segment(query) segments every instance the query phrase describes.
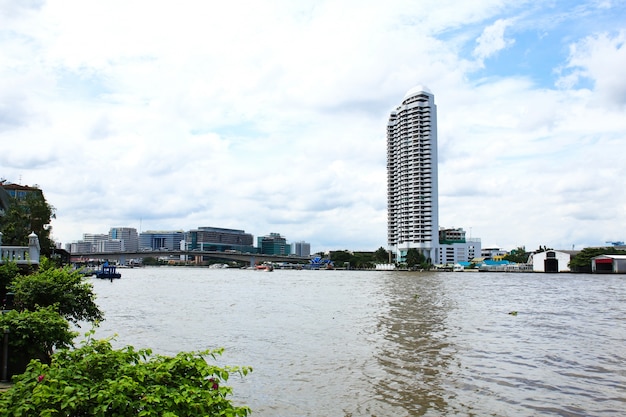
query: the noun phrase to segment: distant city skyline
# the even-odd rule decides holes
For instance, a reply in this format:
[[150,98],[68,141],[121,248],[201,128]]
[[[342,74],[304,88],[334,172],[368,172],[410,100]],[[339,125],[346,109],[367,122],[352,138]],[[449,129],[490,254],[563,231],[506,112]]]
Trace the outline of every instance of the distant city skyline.
[[311,246],[309,242],[295,240],[291,242],[279,233],[273,232],[263,235],[257,236],[257,246],[254,246],[254,236],[240,229],[201,226],[193,229],[183,230],[139,231],[132,227],[111,227],[107,233],[84,233],[82,239],[64,244],[65,249],[71,253],[128,252],[168,250],[198,250],[221,251],[254,252],[258,249],[259,253],[281,255],[296,254],[300,256],[311,256]]

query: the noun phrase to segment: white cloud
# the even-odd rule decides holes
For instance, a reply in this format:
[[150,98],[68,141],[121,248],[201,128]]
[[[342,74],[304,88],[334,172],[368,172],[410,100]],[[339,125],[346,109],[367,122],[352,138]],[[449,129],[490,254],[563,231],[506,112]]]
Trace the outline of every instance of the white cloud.
[[[618,159],[624,147],[619,140],[626,130],[622,111],[606,103],[620,103],[623,33],[604,35],[589,33],[567,40],[573,46],[559,89],[537,88],[525,74],[474,81],[475,64],[459,51],[476,46],[473,57],[483,64],[514,42],[506,36],[523,4],[501,0],[478,2],[330,2],[253,1],[161,3],[78,1],[52,1],[17,10],[14,3],[0,3],[14,13],[0,25],[0,177],[40,185],[57,212],[53,233],[63,243],[82,238],[83,233],[107,232],[111,226],[132,226],[147,229],[188,229],[200,226],[234,227],[258,235],[279,231],[291,241],[310,240],[314,249],[375,249],[386,244],[386,168],[385,129],[389,112],[415,84],[427,84],[435,94],[439,115],[441,225],[472,227],[474,237],[508,246],[566,245],[601,242],[622,225],[617,208],[626,206],[620,194],[609,192],[625,174]],[[581,77],[594,79],[594,92],[579,87]],[[491,22],[476,41],[476,28]]]
[[474,56],[478,59],[481,64],[485,59],[490,57],[502,50],[514,44],[515,40],[505,38],[505,29],[514,23],[509,19],[498,19],[491,25],[486,27],[476,41],[477,44],[474,50]]
[[626,31],[622,30],[612,35],[605,33],[591,35],[570,45],[570,55],[565,68],[565,74],[559,81],[558,85],[565,88],[575,88],[582,79],[587,78],[593,82],[594,92],[602,100],[614,105],[623,106],[626,102],[626,79],[623,75],[626,71]]

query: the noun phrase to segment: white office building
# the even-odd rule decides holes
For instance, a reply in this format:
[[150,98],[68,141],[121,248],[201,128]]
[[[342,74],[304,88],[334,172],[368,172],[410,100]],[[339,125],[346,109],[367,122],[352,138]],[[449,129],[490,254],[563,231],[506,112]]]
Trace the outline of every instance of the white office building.
[[415,248],[434,264],[438,259],[438,187],[437,158],[437,115],[433,95],[427,87],[419,86],[410,90],[399,105],[390,114],[387,130],[388,215],[388,248],[395,253],[397,262],[404,261],[408,249]]
[[455,264],[459,262],[468,262],[481,255],[481,240],[474,238],[467,238],[464,229],[460,228],[440,228],[439,233],[439,256],[438,263],[442,265]]
[[298,242],[296,242],[291,244],[291,253],[294,255],[303,257],[307,257],[311,255],[311,252],[310,243],[302,241]]
[[125,227],[115,227],[110,229],[108,236],[110,240],[119,240],[123,241],[123,247],[122,251],[133,252],[137,252],[139,248],[139,240],[137,231],[135,228]]

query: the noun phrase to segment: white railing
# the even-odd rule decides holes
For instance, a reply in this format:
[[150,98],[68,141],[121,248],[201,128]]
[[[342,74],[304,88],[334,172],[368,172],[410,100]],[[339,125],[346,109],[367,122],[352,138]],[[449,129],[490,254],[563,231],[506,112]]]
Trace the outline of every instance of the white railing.
[[2,233],[0,233],[0,264],[7,262],[14,262],[18,264],[38,265],[40,260],[40,247],[38,238],[33,232],[29,236],[29,246],[2,246]]
[[0,261],[16,262],[23,263],[22,261],[29,261],[29,247],[5,246],[0,248]]

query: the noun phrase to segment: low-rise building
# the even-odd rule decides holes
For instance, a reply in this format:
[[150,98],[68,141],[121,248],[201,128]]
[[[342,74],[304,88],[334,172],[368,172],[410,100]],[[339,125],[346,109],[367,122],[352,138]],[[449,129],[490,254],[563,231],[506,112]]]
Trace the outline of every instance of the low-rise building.
[[592,266],[591,264],[593,274],[594,273],[626,273],[626,255],[599,255],[591,259]]
[[481,254],[481,239],[473,238],[466,239],[466,232],[461,228],[440,228],[439,233],[439,246],[437,263],[444,265],[456,264],[460,262],[466,262],[470,261]]
[[569,263],[572,255],[578,253],[578,251],[566,251],[548,250],[542,252],[534,253],[529,256],[528,264],[532,264],[534,272],[559,273],[557,272],[570,272]]

